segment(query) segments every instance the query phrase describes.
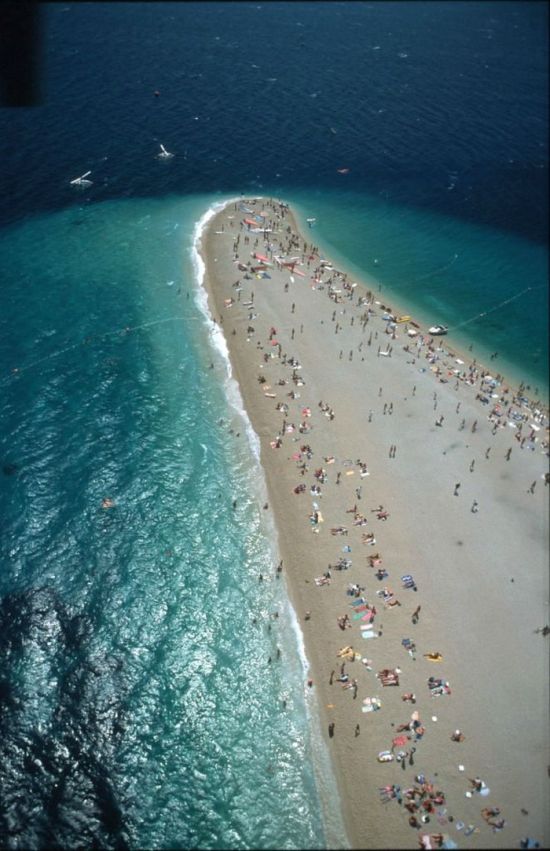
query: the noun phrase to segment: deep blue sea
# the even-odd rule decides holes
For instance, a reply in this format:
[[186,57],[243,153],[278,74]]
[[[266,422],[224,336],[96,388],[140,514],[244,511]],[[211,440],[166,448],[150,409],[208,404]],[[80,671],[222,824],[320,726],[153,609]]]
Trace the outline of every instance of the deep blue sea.
[[[272,194],[293,203],[301,219],[315,215],[314,236],[321,249],[409,313],[450,326],[449,340],[482,358],[498,350],[494,368],[527,383],[537,395],[548,398],[548,7],[524,1],[503,2],[43,4],[42,9],[42,105],[0,111],[0,390],[0,843],[1,847],[320,848],[346,844],[331,772],[305,683],[307,664],[283,582],[274,580],[275,536],[264,511],[257,441],[248,424],[219,339],[205,312],[194,242],[199,221],[214,203],[243,194]],[[76,188],[69,181],[89,170],[91,186]],[[158,160],[160,142],[175,156]]]

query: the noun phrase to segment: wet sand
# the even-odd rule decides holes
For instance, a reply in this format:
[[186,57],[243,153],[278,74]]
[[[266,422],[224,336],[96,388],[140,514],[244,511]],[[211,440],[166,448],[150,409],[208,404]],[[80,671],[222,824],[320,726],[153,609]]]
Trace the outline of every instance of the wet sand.
[[[206,264],[205,284],[213,317],[222,327],[246,409],[258,436],[285,579],[303,631],[313,684],[304,691],[317,699],[341,795],[345,824],[352,847],[417,848],[423,835],[443,834],[464,848],[518,847],[523,836],[549,845],[548,637],[534,631],[549,623],[548,550],[548,417],[516,399],[516,391],[504,383],[480,386],[482,369],[470,371],[468,358],[452,347],[452,336],[433,338],[409,321],[389,328],[376,295],[332,268],[320,274],[314,227],[299,235],[290,210],[267,198],[230,203],[210,221],[200,248]],[[351,583],[359,585],[368,605],[375,607],[373,639],[361,637],[368,608],[354,615],[357,598],[346,593]],[[421,785],[418,774],[433,784],[434,803],[415,809],[404,791]],[[272,232],[251,232],[244,220],[257,221],[240,207],[264,213]],[[351,688],[338,681],[343,660],[337,653],[348,645],[362,657],[344,664]],[[381,764],[377,758],[399,734],[410,737],[393,748],[393,761]],[[318,586],[315,581],[342,558],[352,560],[348,569],[330,569],[330,584]],[[399,686],[383,685],[376,673],[399,668]],[[472,778],[482,778],[491,794],[466,796]],[[270,258],[269,277],[259,279],[249,268],[263,265],[254,253]],[[431,694],[429,676],[449,684],[450,693]],[[379,711],[361,712],[367,696],[381,699]],[[480,813],[486,807],[500,809],[489,825]],[[274,258],[299,258],[294,268],[280,266]],[[415,712],[419,713],[415,728],[398,731]],[[336,619],[347,614],[352,627],[341,629]],[[402,587],[404,575],[412,575],[416,589]],[[430,816],[416,829],[408,819]],[[450,740],[457,728],[464,734],[464,742]],[[380,520],[375,510],[380,504],[389,515]],[[381,565],[370,566],[368,556],[380,556]],[[362,542],[369,532],[375,535],[375,545]],[[385,579],[376,578],[378,566],[388,571]],[[402,641],[408,639],[417,646],[410,653]],[[441,654],[441,661],[429,661],[427,653]],[[384,603],[383,588],[394,595]],[[401,697],[413,692],[415,704]],[[348,534],[330,533],[343,526]]]

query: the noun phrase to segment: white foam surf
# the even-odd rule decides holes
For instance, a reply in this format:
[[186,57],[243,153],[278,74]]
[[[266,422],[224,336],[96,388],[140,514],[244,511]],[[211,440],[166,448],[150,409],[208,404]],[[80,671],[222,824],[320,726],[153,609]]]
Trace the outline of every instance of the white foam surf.
[[[306,651],[303,633],[295,610],[287,592],[285,600],[305,688],[304,703],[310,729],[317,746],[312,749],[312,757],[318,793],[322,803],[323,818],[328,848],[350,848],[343,822],[338,790],[332,769],[330,756],[322,735],[319,709],[314,691],[305,685],[309,675],[310,665]],[[195,274],[196,290],[195,301],[204,318],[212,345],[221,357],[226,371],[224,388],[228,402],[245,424],[245,431],[257,467],[258,475],[254,477],[262,502],[267,498],[267,488],[264,471],[260,461],[260,440],[252,425],[245,407],[238,383],[234,377],[226,338],[221,328],[213,319],[204,282],[206,269],[200,250],[203,233],[214,216],[228,205],[241,202],[242,198],[231,198],[213,204],[194,226],[191,258]],[[266,529],[274,564],[280,559],[277,527],[270,515],[264,515],[262,521]]]
[[207,225],[216,214],[230,204],[238,202],[240,198],[232,198],[224,201],[214,203],[204,214],[196,224],[193,233],[193,242],[191,250],[191,259],[195,273],[196,287],[195,301],[205,320],[212,345],[222,358],[226,372],[224,387],[227,398],[231,406],[244,421],[246,435],[253,453],[259,463],[260,457],[260,443],[257,435],[253,428],[245,408],[238,384],[233,375],[226,338],[220,326],[215,322],[210,309],[207,292],[204,283],[204,279],[206,270],[204,261],[200,252],[202,237]]

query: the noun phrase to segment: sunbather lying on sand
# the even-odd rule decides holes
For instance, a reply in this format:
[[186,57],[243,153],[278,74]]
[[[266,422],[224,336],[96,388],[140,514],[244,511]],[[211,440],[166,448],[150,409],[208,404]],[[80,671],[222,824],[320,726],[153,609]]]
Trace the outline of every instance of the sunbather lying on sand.
[[426,849],[435,849],[443,847],[444,838],[443,834],[420,834],[419,837],[419,843],[421,848]]
[[493,819],[500,815],[500,810],[497,806],[492,808],[485,808],[481,810],[481,814],[485,821],[490,823],[490,819]]

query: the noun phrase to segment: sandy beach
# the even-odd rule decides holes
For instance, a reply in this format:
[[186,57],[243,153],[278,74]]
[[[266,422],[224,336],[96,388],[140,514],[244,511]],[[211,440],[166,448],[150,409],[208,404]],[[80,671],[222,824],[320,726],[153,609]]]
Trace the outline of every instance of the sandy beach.
[[[388,303],[321,257],[315,247],[315,227],[299,232],[290,208],[270,198],[228,203],[210,222],[200,242],[211,314],[224,331],[233,368],[251,423],[259,436],[271,510],[277,527],[282,572],[274,564],[271,582],[283,576],[300,623],[311,668],[305,693],[316,696],[341,795],[346,829],[353,848],[420,847],[509,848],[527,837],[549,847],[549,637],[540,630],[550,622],[548,571],[548,415],[494,372],[473,363],[453,346],[452,336],[432,337],[410,317],[400,322]],[[386,750],[388,762],[377,759]]]

